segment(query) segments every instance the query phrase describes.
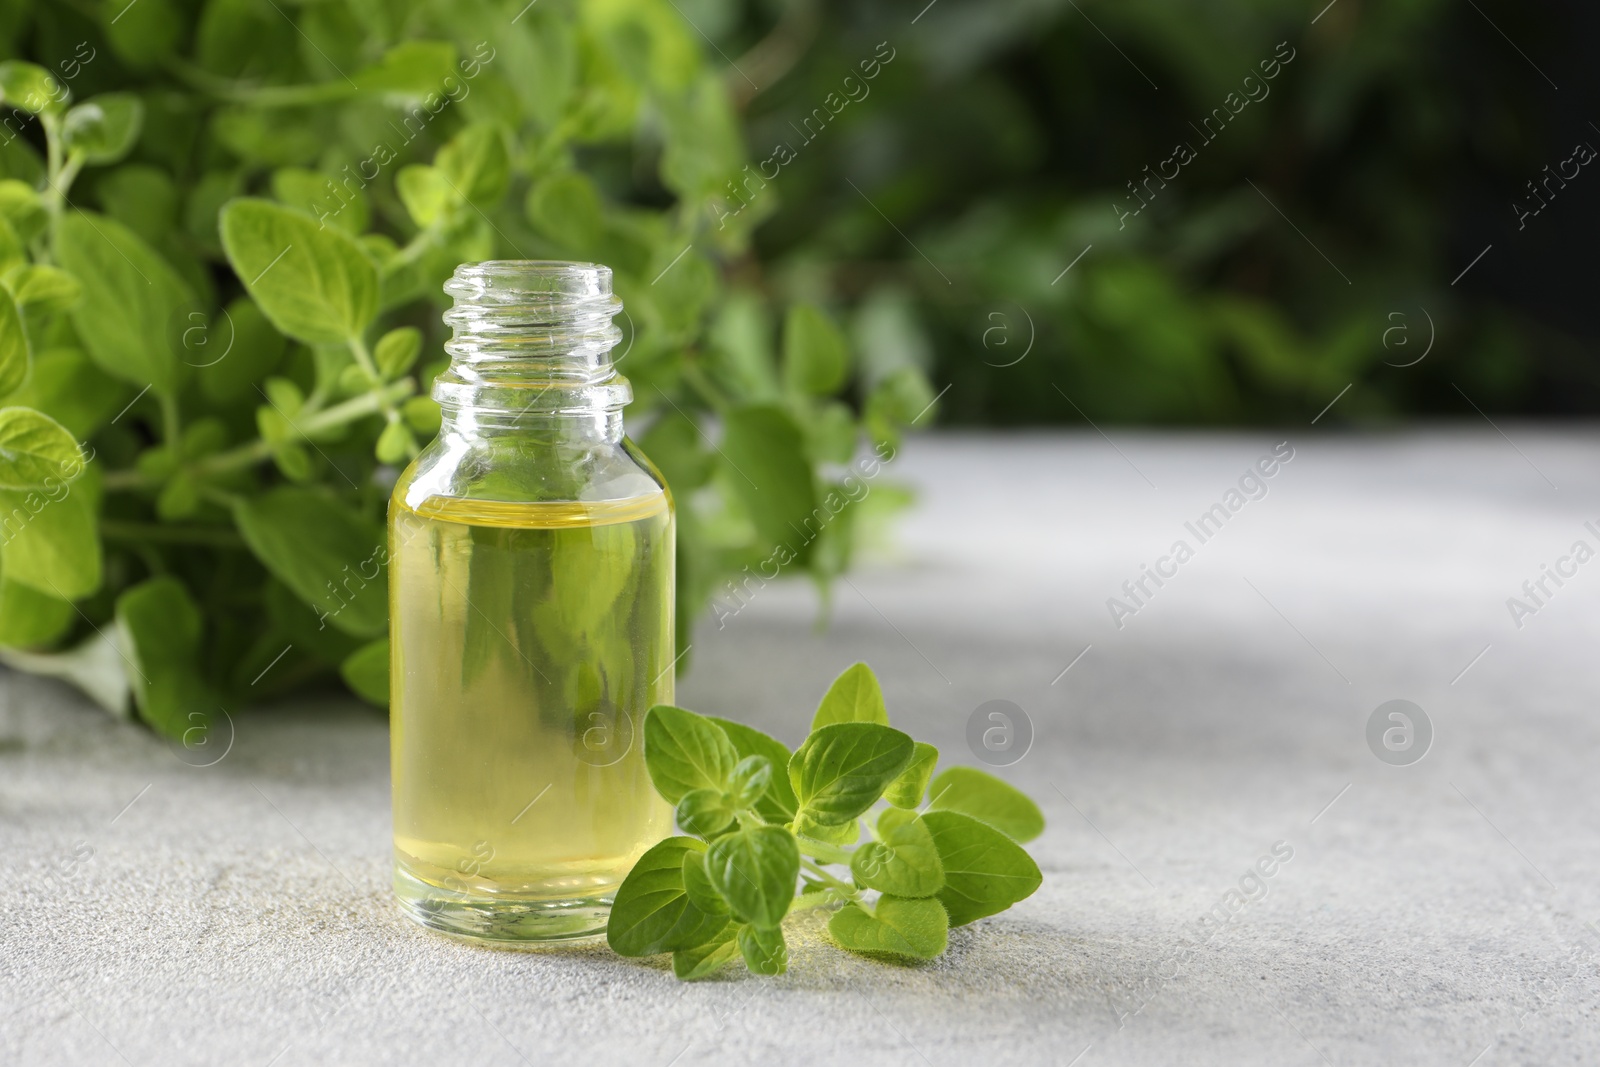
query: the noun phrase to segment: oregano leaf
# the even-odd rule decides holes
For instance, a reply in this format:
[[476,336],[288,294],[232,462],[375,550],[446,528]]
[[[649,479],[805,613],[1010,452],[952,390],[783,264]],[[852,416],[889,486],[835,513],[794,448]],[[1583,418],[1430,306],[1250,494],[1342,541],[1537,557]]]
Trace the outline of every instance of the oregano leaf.
[[310,344],[340,344],[361,335],[378,311],[379,287],[377,269],[356,240],[337,228],[323,227],[309,215],[265,199],[240,198],[225,204],[220,217],[221,239],[230,263],[251,297],[281,333]]
[[803,813],[818,823],[835,825],[853,820],[868,809],[912,759],[915,744],[907,734],[876,723],[847,722],[824,726],[814,731],[790,759],[789,775]]
[[667,705],[658,705],[647,713],[644,726],[644,751],[647,770],[658,792],[674,806],[691,790],[702,789],[721,791],[737,762],[737,755],[726,734],[714,722],[700,715]]
[[881,688],[875,675],[867,664],[858,662],[842,672],[832,684],[819,705],[811,725],[812,732],[830,724],[848,722],[868,722],[889,726],[889,720]]

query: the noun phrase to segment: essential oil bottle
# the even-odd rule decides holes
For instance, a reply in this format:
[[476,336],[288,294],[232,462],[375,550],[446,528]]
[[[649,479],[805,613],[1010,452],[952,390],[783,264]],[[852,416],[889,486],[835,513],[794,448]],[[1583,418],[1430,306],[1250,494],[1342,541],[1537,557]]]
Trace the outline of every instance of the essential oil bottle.
[[445,347],[453,362],[432,388],[443,414],[442,431],[399,478],[390,506],[391,716],[395,891],[408,915],[431,929],[494,941],[538,941],[581,937],[603,931],[615,890],[640,855],[669,832],[671,812],[651,786],[642,754],[642,719],[652,704],[673,702],[674,505],[662,478],[623,433],[622,414],[632,389],[612,364],[611,351],[622,335],[611,319],[621,310],[608,267],[582,263],[492,261],[461,265],[444,288],[455,304],[444,316],[454,335]]

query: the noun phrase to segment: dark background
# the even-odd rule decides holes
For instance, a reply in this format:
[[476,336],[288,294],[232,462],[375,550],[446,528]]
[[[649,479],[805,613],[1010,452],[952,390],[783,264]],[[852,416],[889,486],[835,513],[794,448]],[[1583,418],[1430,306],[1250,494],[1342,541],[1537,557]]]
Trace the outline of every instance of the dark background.
[[[1512,206],[1545,165],[1565,160],[1579,140],[1599,147],[1593,54],[1600,18],[1590,4],[1431,3],[1161,2],[1096,3],[939,0],[912,24],[921,3],[684,9],[761,88],[745,105],[750,156],[758,161],[884,40],[896,51],[864,102],[850,104],[772,183],[778,206],[757,233],[760,268],[855,307],[858,343],[905,345],[928,361],[945,422],[1009,425],[1035,423],[1259,424],[1308,420],[1351,384],[1322,424],[1384,424],[1418,416],[1585,415],[1600,405],[1594,356],[1593,262],[1600,178],[1586,168],[1520,233]],[[1111,204],[1180,140],[1283,40],[1297,51],[1262,102],[1252,104],[1121,233]],[[1058,285],[1049,281],[1090,243],[1094,247]],[[1430,315],[1438,333],[1427,359],[1405,368],[1426,346]],[[794,64],[763,65],[762,56],[787,49]],[[1037,338],[1026,359],[1006,367],[1023,349],[1031,322]]]

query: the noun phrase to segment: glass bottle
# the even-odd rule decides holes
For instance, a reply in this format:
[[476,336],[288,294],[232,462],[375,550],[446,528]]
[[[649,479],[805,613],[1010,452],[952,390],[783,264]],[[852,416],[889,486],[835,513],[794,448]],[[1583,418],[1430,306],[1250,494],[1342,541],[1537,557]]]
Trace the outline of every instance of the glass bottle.
[[542,261],[491,261],[460,266],[448,283],[451,364],[432,389],[444,415],[440,433],[399,478],[390,504],[391,730],[396,895],[411,918],[433,929],[486,940],[531,941],[580,937],[603,931],[615,890],[638,857],[670,831],[670,809],[653,790],[642,756],[642,722],[648,708],[674,699],[674,511],[663,478],[624,435],[621,412],[632,392],[609,355],[622,334],[611,320],[621,309],[606,266]]

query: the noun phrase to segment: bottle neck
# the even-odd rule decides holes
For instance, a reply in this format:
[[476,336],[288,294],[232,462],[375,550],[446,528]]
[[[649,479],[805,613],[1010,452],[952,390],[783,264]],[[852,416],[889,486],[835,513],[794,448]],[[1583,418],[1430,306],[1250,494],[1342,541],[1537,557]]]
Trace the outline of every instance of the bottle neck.
[[587,412],[505,412],[468,405],[452,408],[441,405],[443,417],[438,436],[444,441],[513,437],[530,441],[545,441],[554,445],[619,444],[625,434],[621,408]]
[[621,441],[623,408],[633,397],[628,381],[614,368],[610,353],[622,334],[612,321],[623,305],[613,292],[611,270],[599,265],[540,261],[493,261],[461,265],[444,287],[455,303],[442,317],[454,334],[444,346],[452,361],[431,392],[444,414],[441,436],[545,436],[556,442]]

